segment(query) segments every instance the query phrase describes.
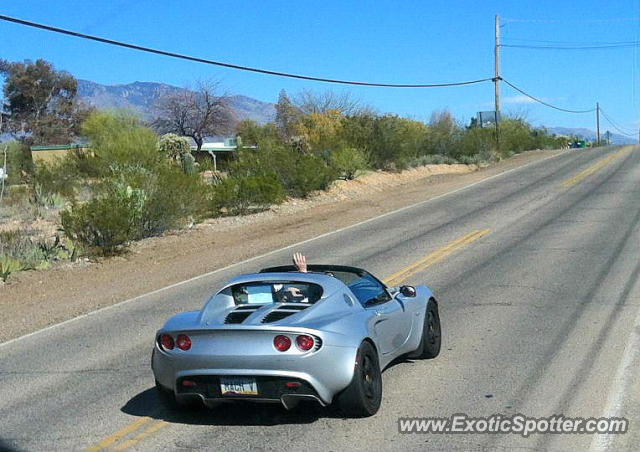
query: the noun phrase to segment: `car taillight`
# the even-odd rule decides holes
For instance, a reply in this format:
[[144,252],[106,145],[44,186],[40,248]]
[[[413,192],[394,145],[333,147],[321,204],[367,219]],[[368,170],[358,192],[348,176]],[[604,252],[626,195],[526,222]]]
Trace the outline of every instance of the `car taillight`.
[[296,339],[296,343],[299,349],[303,351],[307,351],[313,348],[315,343],[314,339],[312,336],[306,335],[299,335]]
[[274,345],[277,350],[283,352],[287,351],[290,348],[291,344],[291,339],[287,336],[283,335],[279,335],[274,338]]
[[167,334],[162,334],[160,337],[160,343],[163,349],[167,350],[171,350],[174,349],[175,344],[173,339],[171,335]]
[[177,337],[176,344],[178,348],[185,351],[190,349],[192,344],[190,337],[184,334],[179,334]]

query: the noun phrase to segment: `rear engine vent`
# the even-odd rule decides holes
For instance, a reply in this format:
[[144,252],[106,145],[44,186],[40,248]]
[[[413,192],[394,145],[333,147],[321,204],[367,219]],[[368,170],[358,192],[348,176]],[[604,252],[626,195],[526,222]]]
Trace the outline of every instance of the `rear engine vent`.
[[267,323],[276,322],[299,312],[311,306],[310,305],[302,304],[286,304],[281,307],[270,312],[262,319],[262,323]]
[[258,307],[252,306],[242,306],[237,308],[233,311],[229,313],[226,317],[224,321],[225,324],[238,324],[243,322],[252,314],[258,309]]
[[309,307],[309,305],[307,304],[285,304],[287,305],[283,305],[281,309],[284,310],[292,310],[301,311]]

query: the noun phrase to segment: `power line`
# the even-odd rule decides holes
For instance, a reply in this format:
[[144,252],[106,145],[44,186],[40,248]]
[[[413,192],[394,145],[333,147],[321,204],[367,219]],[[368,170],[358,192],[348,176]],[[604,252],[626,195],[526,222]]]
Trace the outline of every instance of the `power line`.
[[542,40],[522,38],[513,38],[509,37],[505,39],[512,41],[527,42],[539,43],[554,44],[581,45],[609,45],[632,44],[640,44],[640,41],[637,40],[633,41],[615,41],[611,42],[595,41],[568,41],[546,40]]
[[326,78],[302,75],[244,66],[236,64],[216,61],[142,46],[78,32],[3,15],[0,15],[1,20],[48,31],[126,48],[159,55],[201,63],[234,69],[258,73],[282,77],[338,84],[375,87],[402,88],[427,88],[446,87],[468,85],[491,81],[494,79],[488,78],[459,82],[428,84],[398,84],[365,82],[344,80]]
[[619,22],[640,21],[640,17],[627,17],[625,18],[594,19],[580,19],[576,18],[568,19],[529,19],[509,18],[505,18],[504,21],[506,23],[565,23],[569,22],[592,23],[604,23]]
[[622,130],[624,128],[618,124],[614,121],[601,109],[600,108],[600,112],[601,112],[603,117],[609,122],[611,126],[615,129],[621,134],[628,137],[634,138],[638,137],[636,133]]
[[590,50],[605,49],[628,48],[636,47],[640,45],[640,42],[629,42],[631,43],[617,44],[604,45],[582,46],[562,46],[540,45],[530,45],[508,44],[502,44],[502,47],[518,48],[529,49],[537,49],[560,50]]
[[540,99],[536,97],[531,95],[523,90],[519,88],[507,80],[506,79],[502,79],[505,83],[517,91],[531,99],[539,103],[551,108],[564,112],[581,114],[582,113],[590,113],[595,111],[597,109],[593,108],[588,110],[572,110],[559,107],[555,106]]

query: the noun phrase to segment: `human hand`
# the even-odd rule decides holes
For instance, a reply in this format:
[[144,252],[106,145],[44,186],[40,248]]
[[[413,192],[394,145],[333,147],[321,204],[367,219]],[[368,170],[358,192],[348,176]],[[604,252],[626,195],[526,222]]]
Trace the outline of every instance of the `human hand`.
[[297,252],[293,254],[293,262],[296,266],[300,272],[307,272],[307,266],[306,257],[301,253]]

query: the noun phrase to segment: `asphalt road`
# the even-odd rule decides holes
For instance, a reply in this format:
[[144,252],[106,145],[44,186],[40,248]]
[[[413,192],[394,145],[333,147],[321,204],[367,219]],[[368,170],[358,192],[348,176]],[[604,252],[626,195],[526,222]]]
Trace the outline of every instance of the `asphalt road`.
[[[291,249],[279,251],[0,346],[0,449],[33,450],[239,450],[361,451],[406,450],[637,450],[640,437],[640,288],[639,284],[640,153],[633,147],[570,151],[468,187],[468,188],[294,247],[315,261],[363,266],[384,279],[470,232],[489,229],[489,233],[408,278],[407,283],[427,283],[439,297],[444,337],[442,353],[435,361],[398,361],[383,373],[384,398],[379,414],[367,419],[345,420],[335,411],[308,405],[290,413],[276,406],[241,405],[185,414],[171,413],[161,407],[154,391],[149,361],[155,330],[174,312],[199,308],[214,289],[235,274],[289,261]],[[626,435],[535,434],[526,438],[516,434],[399,434],[398,417],[444,417],[464,412],[472,417],[521,414],[538,418],[558,414],[580,417],[626,416],[631,421]]]

